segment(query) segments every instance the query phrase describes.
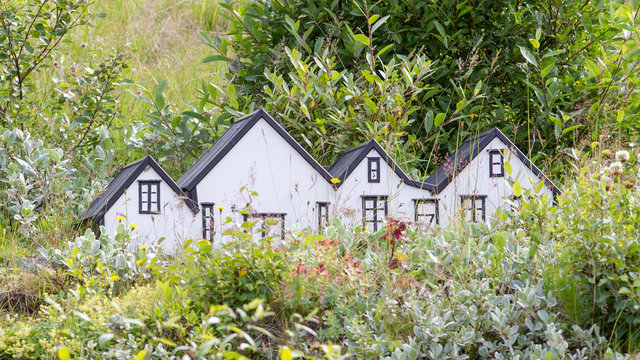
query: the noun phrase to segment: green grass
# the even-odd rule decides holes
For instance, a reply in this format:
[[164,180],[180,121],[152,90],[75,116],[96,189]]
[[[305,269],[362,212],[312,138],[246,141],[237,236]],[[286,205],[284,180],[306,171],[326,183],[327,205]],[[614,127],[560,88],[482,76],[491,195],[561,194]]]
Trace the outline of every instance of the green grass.
[[[104,18],[95,17],[89,25],[77,27],[66,37],[69,41],[61,45],[53,59],[60,64],[59,68],[50,67],[35,75],[36,89],[35,97],[43,99],[51,94],[55,86],[51,79],[62,76],[64,70],[72,66],[79,68],[97,63],[105,54],[117,49],[132,52],[129,61],[131,68],[128,78],[147,88],[153,88],[159,81],[166,79],[168,83],[165,93],[168,100],[175,103],[193,100],[201,81],[213,81],[213,75],[226,70],[226,63],[211,63],[203,64],[202,60],[212,53],[210,49],[201,44],[199,32],[225,34],[229,22],[221,15],[217,0],[186,0],[180,1],[120,0],[106,1],[102,0],[92,6],[91,12],[95,14],[104,13]],[[130,121],[138,119],[146,109],[145,105],[129,94],[125,94],[120,98],[122,112]]]

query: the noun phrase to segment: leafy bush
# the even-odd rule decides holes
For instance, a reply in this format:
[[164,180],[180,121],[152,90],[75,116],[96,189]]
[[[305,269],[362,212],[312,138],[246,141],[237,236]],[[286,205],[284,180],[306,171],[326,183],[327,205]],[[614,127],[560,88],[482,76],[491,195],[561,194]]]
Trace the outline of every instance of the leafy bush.
[[[226,60],[234,75],[232,80],[237,93],[245,95],[248,104],[266,87],[271,85],[270,73],[288,74],[295,72],[297,64],[289,61],[285,49],[296,49],[302,59],[331,59],[337,72],[350,74],[339,82],[348,84],[348,78],[359,79],[367,72],[379,75],[379,64],[417,55],[434,62],[428,90],[420,94],[408,119],[408,133],[416,137],[423,146],[418,157],[429,161],[420,167],[427,172],[440,162],[438,156],[457,147],[461,138],[497,125],[539,164],[558,162],[557,151],[576,145],[590,135],[594,141],[601,133],[632,137],[638,134],[638,93],[626,90],[636,88],[637,74],[632,70],[640,55],[635,49],[638,39],[634,5],[613,0],[578,4],[558,4],[540,0],[524,2],[509,0],[475,3],[463,3],[453,0],[430,2],[310,1],[283,2],[278,1],[244,2],[227,1],[223,6],[231,23],[228,37],[214,37],[205,41],[215,53],[207,61]],[[292,102],[281,114],[298,113],[304,104],[310,112],[293,124],[286,122],[291,129],[316,127],[313,108],[325,98],[319,94],[331,93],[334,82],[326,82],[321,90],[313,90],[305,99],[291,94]],[[483,95],[481,100],[470,105],[470,99],[477,94]],[[261,102],[268,104],[270,98],[261,98]]]
[[628,151],[620,151],[615,159],[610,159],[613,155],[605,149],[601,154],[597,149],[598,144],[594,142],[596,158],[577,151],[573,152],[577,179],[565,192],[564,196],[560,198],[558,211],[562,216],[553,217],[549,231],[565,255],[562,273],[565,277],[571,293],[575,293],[580,307],[577,311],[581,321],[598,324],[609,337],[630,346],[636,345],[640,335],[637,329],[640,322],[640,238],[638,223],[640,216],[640,199],[638,195],[638,164],[635,155],[631,159]]

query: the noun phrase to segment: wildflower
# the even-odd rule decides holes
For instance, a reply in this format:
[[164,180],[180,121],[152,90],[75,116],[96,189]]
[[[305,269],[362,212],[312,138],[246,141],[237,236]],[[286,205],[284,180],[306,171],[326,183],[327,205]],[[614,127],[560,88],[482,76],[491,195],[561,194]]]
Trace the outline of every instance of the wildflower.
[[132,229],[138,229],[138,226],[135,224],[133,223],[131,223],[129,224]]
[[217,206],[218,210],[221,211],[224,209],[224,206]]
[[138,265],[141,265],[145,260],[145,258],[143,258],[136,261],[137,266]]
[[93,258],[90,254],[88,257],[89,260],[92,260]]
[[623,245],[623,244],[620,240],[618,243],[619,248],[620,247],[624,246]]
[[591,147],[594,148],[595,148],[600,144],[596,141],[595,141],[591,143]]
[[80,47],[84,49],[85,48],[87,47],[87,44],[83,42],[83,43],[80,44]]
[[341,182],[338,178],[333,178],[329,181],[333,184],[337,184]]
[[470,113],[470,118],[473,119],[474,119],[475,115],[472,113],[471,115]]
[[623,170],[623,166],[621,162],[617,161],[612,163],[611,164],[609,167],[609,172],[613,175],[617,175],[621,174]]
[[110,279],[113,281],[115,281],[119,280],[119,277],[118,276],[114,274],[115,275],[112,275]]
[[116,216],[116,220],[118,220],[120,222],[126,219],[122,216],[118,216],[117,218]]
[[241,277],[246,275],[248,272],[246,268],[244,267],[242,268],[238,271],[238,275]]
[[610,155],[611,153],[611,151],[607,149],[603,150],[602,149],[602,154],[605,155]]
[[579,85],[580,83],[580,81],[576,81],[575,80],[574,85]]
[[624,150],[619,150],[621,151],[617,151],[615,155],[616,160],[623,163],[627,162],[629,160],[630,156],[629,152]]
[[145,245],[143,245],[139,247],[141,250],[144,250],[149,248],[149,246]]

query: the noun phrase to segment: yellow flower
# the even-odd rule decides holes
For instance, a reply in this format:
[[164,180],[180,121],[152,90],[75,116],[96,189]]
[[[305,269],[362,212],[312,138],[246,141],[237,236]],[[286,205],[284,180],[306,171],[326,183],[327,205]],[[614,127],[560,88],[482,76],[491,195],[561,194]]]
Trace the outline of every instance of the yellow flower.
[[138,229],[138,226],[135,224],[133,223],[131,223],[129,224],[132,229]]
[[333,178],[329,181],[333,184],[337,184],[341,182],[338,178]]
[[474,113],[470,114],[470,118],[472,119],[476,116],[473,114]]
[[139,259],[138,261],[136,261],[137,266],[138,265],[142,264],[145,260],[145,258],[141,258],[143,259]]
[[120,222],[126,219],[122,216],[118,216],[117,218],[116,216],[116,220],[118,220]]
[[623,244],[620,240],[618,243],[619,248],[620,247],[624,246],[623,245]]
[[241,268],[238,272],[239,276],[241,276],[241,277],[246,275],[248,271],[247,270],[247,269],[243,267],[244,268]]
[[114,274],[115,275],[112,275],[110,279],[113,281],[115,281],[119,280],[119,277],[118,276]]
[[222,211],[224,208],[224,206],[217,206],[218,210]]
[[145,245],[143,245],[139,247],[140,249],[144,250],[149,248],[149,246]]
[[90,255],[89,257],[88,255],[88,259],[91,260],[94,258]]

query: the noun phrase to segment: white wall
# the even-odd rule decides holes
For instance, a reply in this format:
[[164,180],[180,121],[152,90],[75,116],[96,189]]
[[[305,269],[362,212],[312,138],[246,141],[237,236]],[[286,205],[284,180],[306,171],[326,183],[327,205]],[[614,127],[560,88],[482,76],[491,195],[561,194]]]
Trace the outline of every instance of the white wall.
[[[444,190],[435,196],[428,190],[406,185],[374,148],[349,175],[337,190],[326,180],[264,120],[260,120],[253,127],[202,180],[197,186],[198,202],[203,203],[216,203],[213,209],[215,240],[219,245],[221,231],[231,226],[243,224],[243,216],[240,211],[247,208],[256,213],[285,213],[286,230],[318,228],[317,201],[330,202],[329,211],[330,218],[340,217],[346,226],[362,226],[363,195],[388,195],[388,216],[414,222],[414,198],[439,199],[439,224],[445,227],[461,217],[460,194],[486,195],[486,216],[488,221],[502,203],[504,198],[512,195],[511,187],[506,183],[506,179],[516,179],[524,189],[531,188],[540,181],[514,154],[507,150],[505,159],[514,170],[511,176],[489,177],[489,150],[495,149],[504,150],[506,145],[496,137]],[[156,244],[159,238],[166,237],[162,245],[166,252],[172,253],[181,248],[185,240],[202,238],[202,212],[194,214],[166,183],[161,182],[162,213],[156,214],[138,214],[138,182],[135,181],[105,215],[105,225],[111,233],[115,233],[118,222],[116,216],[126,217],[128,222],[138,224],[139,243]],[[380,157],[380,183],[368,183],[368,157]],[[161,180],[160,176],[148,166],[137,180]],[[553,198],[552,190],[545,185],[541,193],[546,195],[550,202]],[[220,227],[227,217],[231,217],[233,224]],[[223,206],[222,214],[217,208]]]
[[[286,227],[290,229],[296,225],[300,228],[310,226],[315,229],[317,225],[316,201],[327,201],[335,205],[333,186],[326,180],[284,139],[266,122],[266,121],[261,118],[212,170],[197,184],[197,196],[200,203],[208,202],[224,208],[221,215],[223,220],[230,216],[237,224],[243,223],[243,216],[239,211],[248,207],[259,213],[286,213],[285,221]],[[218,209],[214,207],[216,239],[219,239],[221,218]],[[258,196],[251,196],[249,192],[256,192]]]
[[[157,245],[160,238],[165,237],[161,244],[166,253],[174,254],[182,249],[182,245],[187,239],[200,237],[197,232],[201,227],[200,213],[194,214],[181,198],[163,181],[159,175],[151,166],[147,166],[139,176],[111,207],[104,216],[104,224],[110,235],[115,235],[118,223],[117,217],[121,216],[127,219],[121,222],[131,229],[128,224],[133,223],[139,227],[132,232],[136,236],[136,242],[131,246],[150,245]],[[139,214],[139,195],[138,182],[142,180],[160,180],[160,190],[161,214]]]
[[[523,189],[533,188],[540,180],[518,157],[507,148],[504,161],[510,163],[513,171],[511,176],[505,173],[505,177],[489,177],[490,150],[501,150],[507,147],[497,136],[478,154],[474,160],[461,171],[449,185],[438,194],[440,202],[441,225],[446,226],[450,223],[462,217],[460,195],[486,195],[486,216],[487,220],[496,212],[497,208],[504,204],[503,199],[511,197],[513,193],[507,180],[517,180]],[[553,201],[553,194],[551,189],[545,184],[539,196],[546,194],[549,201]]]
[[[363,225],[362,216],[363,207],[362,200],[362,195],[388,195],[388,216],[395,218],[410,221],[414,220],[413,198],[432,198],[431,193],[427,190],[406,185],[390,166],[384,161],[384,157],[373,148],[346,178],[339,188],[336,194],[336,202],[335,217],[341,217],[345,224],[352,226],[359,226]],[[380,157],[380,183],[368,183],[368,157]]]

